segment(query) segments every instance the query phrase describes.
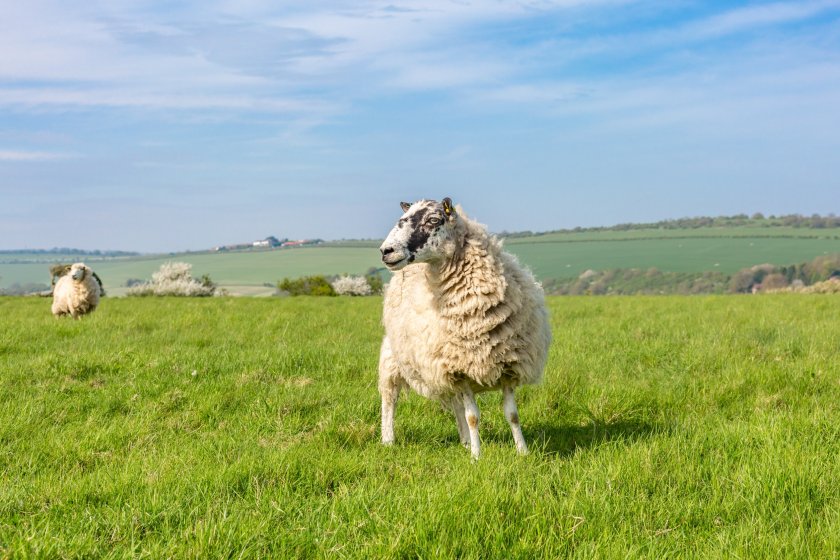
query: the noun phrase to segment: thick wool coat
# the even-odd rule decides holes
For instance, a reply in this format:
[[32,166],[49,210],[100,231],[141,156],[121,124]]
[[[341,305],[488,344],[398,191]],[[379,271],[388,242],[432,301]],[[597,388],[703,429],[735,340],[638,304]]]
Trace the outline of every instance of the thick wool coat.
[[[101,291],[99,284],[95,278],[91,269],[83,264],[77,263],[72,266],[70,271],[59,279],[56,284],[53,293],[52,312],[56,317],[68,314],[75,318],[94,311],[98,305]],[[84,277],[79,281],[72,279],[72,273],[79,268],[85,268]]]
[[551,339],[551,333],[542,288],[530,272],[519,264],[515,256],[503,251],[501,242],[494,236],[489,235],[484,226],[470,219],[458,208],[458,222],[445,258],[439,261],[410,265],[394,273],[385,293],[383,317],[385,332],[380,359],[380,385],[405,384],[424,396],[444,400],[454,393],[459,383],[467,381],[475,393],[500,388],[503,381],[511,386],[538,383],[542,378]]

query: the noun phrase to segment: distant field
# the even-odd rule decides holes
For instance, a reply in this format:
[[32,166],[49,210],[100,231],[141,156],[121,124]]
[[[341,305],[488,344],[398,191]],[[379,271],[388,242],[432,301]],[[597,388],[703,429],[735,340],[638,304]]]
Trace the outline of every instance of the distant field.
[[784,227],[765,227],[747,226],[691,228],[681,229],[636,229],[623,231],[615,230],[547,233],[524,237],[509,237],[506,242],[510,244],[521,244],[563,242],[605,241],[614,240],[639,239],[717,238],[722,237],[776,238],[783,237],[808,238],[819,238],[840,240],[840,229],[834,228],[819,229]]
[[660,239],[638,239],[579,242],[547,241],[518,243],[508,243],[506,247],[531,268],[539,278],[560,278],[573,277],[588,269],[599,270],[615,268],[657,268],[664,271],[687,272],[717,271],[731,273],[753,265],[767,263],[782,265],[793,264],[810,260],[817,256],[840,252],[840,239],[769,237],[744,237],[672,238],[664,237]]
[[53,319],[45,299],[0,297],[0,500],[0,558],[520,558],[525,559],[726,558],[840,558],[840,361],[840,299],[829,296],[777,296],[548,298],[554,334],[544,385],[519,391],[519,411],[532,454],[517,457],[498,393],[480,396],[482,456],[475,464],[459,444],[454,420],[435,403],[412,394],[401,398],[396,417],[396,445],[380,446],[376,365],[381,334],[381,298],[288,298],[106,299],[94,314],[79,321]]
[[[575,277],[587,269],[598,270],[616,268],[657,268],[663,271],[684,272],[716,271],[730,273],[758,264],[788,265],[808,261],[820,255],[840,253],[840,229],[821,229],[743,226],[739,227],[685,229],[665,229],[556,233],[504,240],[506,247],[531,268],[540,279]],[[195,253],[166,256],[117,258],[102,260],[86,258],[103,279],[111,295],[120,295],[128,278],[147,279],[166,260],[177,260],[192,263],[194,276],[209,274],[212,279],[234,293],[252,295],[269,293],[264,284],[274,284],[284,277],[318,274],[362,274],[370,268],[381,266],[375,240],[293,249],[222,253]],[[0,255],[0,288],[14,283],[49,282],[48,263],[9,263],[26,259],[20,255]],[[34,259],[45,260],[45,255],[31,255]],[[78,257],[66,256],[66,261]]]
[[[380,266],[379,253],[375,248],[345,247],[319,247],[247,252],[181,254],[163,257],[124,258],[92,261],[92,266],[104,281],[106,289],[115,294],[120,292],[119,288],[132,278],[148,280],[163,262],[174,260],[193,263],[193,276],[209,274],[212,279],[223,286],[258,287],[266,283],[274,284],[282,278],[316,274],[363,274],[371,267]],[[14,282],[49,282],[49,264],[0,264],[0,286],[7,286]]]

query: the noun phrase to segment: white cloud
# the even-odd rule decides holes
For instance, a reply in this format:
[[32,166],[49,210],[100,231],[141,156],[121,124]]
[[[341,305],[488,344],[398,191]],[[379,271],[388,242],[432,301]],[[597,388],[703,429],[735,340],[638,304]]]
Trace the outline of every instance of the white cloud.
[[10,150],[0,150],[0,162],[38,162],[64,160],[74,158],[79,156],[73,154],[52,152],[40,151]]
[[[13,3],[0,23],[0,51],[19,54],[0,58],[0,105],[21,111],[78,108],[150,108],[223,112],[292,114],[304,122],[323,123],[360,99],[375,99],[378,95],[436,90],[499,107],[525,104],[546,109],[547,116],[572,111],[595,113],[604,109],[655,112],[657,106],[673,107],[687,89],[728,91],[743,82],[742,98],[756,94],[748,90],[761,75],[771,75],[781,62],[796,67],[808,66],[823,53],[781,44],[774,38],[728,55],[729,61],[699,59],[692,46],[734,34],[806,20],[840,8],[840,0],[762,3],[736,8],[692,21],[637,31],[629,21],[592,35],[557,32],[541,42],[514,42],[482,32],[488,26],[553,18],[559,27],[592,17],[592,12],[634,1],[492,1],[410,0],[397,4],[371,0],[278,4],[264,0],[185,4],[174,13],[140,2],[78,9],[50,0]],[[648,60],[600,72],[588,69],[589,63],[635,57]],[[617,19],[633,17],[629,10],[619,11]],[[655,11],[657,4],[635,1]],[[695,100],[703,107],[703,94]]]
[[708,18],[695,24],[691,24],[680,30],[675,34],[686,38],[692,38],[699,39],[727,35],[766,26],[791,23],[801,21],[815,16],[823,12],[840,7],[840,3],[836,0],[818,0],[802,2],[778,2],[766,4],[759,4],[731,10]]
[[24,106],[106,106],[250,110],[257,107],[306,112],[331,106],[327,99],[368,96],[371,87],[422,90],[456,88],[505,79],[516,69],[514,64],[487,45],[474,46],[461,31],[489,22],[531,17],[536,13],[583,5],[600,5],[606,2],[580,0],[501,2],[486,0],[455,2],[447,0],[410,0],[396,5],[382,1],[293,3],[282,5],[261,1],[186,4],[178,8],[137,2],[117,5],[73,6],[53,0],[33,0],[9,6],[0,22],[0,52],[17,54],[0,58],[0,84],[0,104]]
[[177,92],[155,91],[137,91],[126,88],[114,89],[83,88],[78,86],[67,88],[50,86],[41,88],[10,88],[0,89],[0,105],[11,106],[19,108],[54,107],[150,108],[191,110],[200,109],[245,110],[257,113],[302,113],[313,112],[326,113],[335,111],[336,105],[318,101],[292,98],[285,99],[264,94],[209,93],[205,94],[198,91]]

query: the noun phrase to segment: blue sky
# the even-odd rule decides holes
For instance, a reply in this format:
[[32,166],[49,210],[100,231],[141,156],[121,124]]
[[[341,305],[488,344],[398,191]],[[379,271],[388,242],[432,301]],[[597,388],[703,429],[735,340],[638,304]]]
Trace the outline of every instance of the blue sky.
[[493,231],[542,230],[692,216],[744,213],[840,213],[840,0],[758,2],[582,0],[239,1],[156,2],[27,0],[0,7],[0,249],[66,247],[176,252],[265,237],[380,238],[399,216],[399,201],[450,196]]

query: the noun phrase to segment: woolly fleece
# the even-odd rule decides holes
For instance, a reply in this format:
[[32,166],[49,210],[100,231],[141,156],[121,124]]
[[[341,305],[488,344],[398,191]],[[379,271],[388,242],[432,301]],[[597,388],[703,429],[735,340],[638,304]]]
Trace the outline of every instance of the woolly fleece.
[[[69,314],[74,318],[78,318],[83,315],[94,311],[98,305],[101,291],[100,287],[91,269],[82,263],[74,263],[67,274],[61,277],[56,283],[53,294],[52,313],[57,317]],[[74,279],[74,276],[82,275],[80,279]]]
[[503,383],[509,386],[538,383],[542,378],[551,337],[543,291],[530,272],[519,264],[515,256],[503,251],[501,241],[488,234],[484,226],[468,218],[458,205],[452,235],[443,248],[444,258],[438,261],[413,264],[395,272],[385,292],[383,318],[385,333],[380,358],[380,390],[405,384],[426,397],[447,401],[456,393],[458,382],[467,381],[474,392],[501,388]]

